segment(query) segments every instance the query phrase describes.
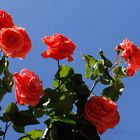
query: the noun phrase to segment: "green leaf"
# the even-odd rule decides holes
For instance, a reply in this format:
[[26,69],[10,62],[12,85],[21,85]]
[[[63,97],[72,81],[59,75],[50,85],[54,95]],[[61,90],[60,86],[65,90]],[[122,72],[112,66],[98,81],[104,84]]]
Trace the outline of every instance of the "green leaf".
[[13,125],[13,129],[17,132],[20,133],[24,133],[25,129],[24,131],[24,127],[21,127]]
[[27,133],[26,131],[26,134],[28,137],[29,135],[31,139],[36,140],[40,140],[41,136],[42,138],[43,132],[42,130],[33,130]]
[[99,73],[98,65],[98,61],[97,61],[92,69],[90,78],[92,79],[90,80],[94,80],[98,77]]
[[[59,74],[61,79],[62,78],[63,78],[71,76],[73,73],[74,75],[74,70],[69,66],[62,65],[61,67],[60,65],[60,70],[59,72],[58,70],[55,76],[56,79],[59,79],[59,75],[58,77]],[[58,73],[60,72],[60,74]]]
[[102,95],[106,97],[111,99],[113,101],[117,101],[119,97],[119,94],[118,93],[113,86],[109,86],[111,87],[108,87],[103,90],[103,94]]
[[127,76],[127,69],[124,67],[119,66],[119,67],[114,68],[113,71],[115,75],[116,76],[118,77],[116,78],[123,78]]
[[0,88],[0,102],[2,100],[4,96],[7,92],[5,88],[1,87]]
[[95,58],[89,55],[82,54],[82,57],[85,62],[86,62],[85,69],[85,73],[84,74],[85,78],[89,78],[94,76],[95,77],[93,74],[93,71],[96,71],[92,69],[95,69],[93,68],[95,64],[97,61]]
[[[3,122],[7,122],[11,120],[10,116],[14,114],[17,114],[18,112],[18,108],[16,104],[14,103],[10,103],[4,111],[3,116],[2,118],[1,118]],[[18,117],[18,116],[17,115],[17,117]]]
[[105,85],[109,85],[112,81],[112,80],[109,76],[105,75],[104,75],[100,77],[100,82]]
[[103,75],[107,73],[107,70],[101,62],[99,59],[98,63],[98,67],[99,73],[101,75]]
[[113,84],[110,86],[104,89],[102,95],[108,98],[109,98],[114,101],[117,101],[120,95],[121,95],[124,88],[124,86],[122,82],[118,79],[114,79]]
[[23,111],[16,112],[14,113],[8,114],[8,116],[12,122],[15,126],[19,126],[21,127],[24,126],[22,127],[29,125],[34,125],[39,123],[37,119],[35,118],[30,110],[25,110]]
[[40,140],[42,138],[43,132],[42,130],[33,130],[29,132],[27,132],[26,131],[25,136],[23,136],[17,140]]
[[35,110],[34,113],[34,117],[36,118],[40,118],[45,114],[46,110],[46,109],[39,108]]
[[10,103],[5,110],[3,114],[5,115],[3,116],[10,114],[17,113],[18,112],[18,108],[16,104],[14,103]]
[[85,95],[89,95],[90,91],[88,88],[88,87],[82,79],[82,75],[80,74],[76,74],[72,76],[70,80],[69,78],[69,80],[66,84],[66,88],[69,89],[67,90],[74,93],[75,92],[79,98],[80,97]]
[[13,83],[13,75],[11,73],[7,72],[5,72],[4,75],[2,83],[3,87],[8,91],[6,92],[11,92],[12,91]]
[[[48,105],[47,106],[48,108],[53,108],[56,102],[58,102],[60,97],[59,96],[58,92],[56,90],[48,88],[44,90],[45,95],[43,96],[43,98],[41,99],[41,102],[42,104],[48,102]],[[49,102],[48,102],[49,101]]]
[[0,127],[0,136],[3,136],[5,134],[1,129]]
[[73,100],[74,96],[73,94],[69,95],[63,94],[65,95],[63,95],[60,97],[60,101],[58,102],[56,102],[55,107],[56,111],[60,113],[67,114],[71,112],[73,108],[74,98]]
[[3,63],[1,59],[0,62],[0,76],[3,72]]
[[29,138],[31,137],[25,136],[22,137],[17,140],[33,140]]
[[112,62],[108,59],[106,58],[102,50],[101,51],[100,49],[99,54],[101,57],[103,61],[103,63],[106,67],[111,68],[112,66]]
[[91,70],[89,66],[87,65],[89,64],[86,64],[85,73],[84,74],[85,78],[90,78],[91,74]]
[[82,59],[87,63],[89,67],[91,67],[95,64],[97,60],[93,57],[89,55],[83,54],[82,55]]
[[71,119],[59,117],[55,117],[54,120],[55,121],[59,121],[65,123],[65,124],[76,125],[76,121],[75,121]]
[[58,88],[59,86],[59,80],[56,79],[53,83],[54,84],[52,84],[54,88]]

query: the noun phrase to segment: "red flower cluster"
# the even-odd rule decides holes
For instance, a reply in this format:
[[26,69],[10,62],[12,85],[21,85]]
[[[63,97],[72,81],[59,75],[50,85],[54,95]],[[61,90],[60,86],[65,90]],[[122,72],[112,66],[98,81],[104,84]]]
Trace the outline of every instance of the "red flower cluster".
[[36,74],[26,69],[24,69],[19,73],[21,74],[17,73],[14,73],[14,78],[13,76],[15,86],[15,90],[17,103],[21,105],[28,104],[31,106],[34,106],[38,104],[40,100],[40,96],[43,96],[44,94],[43,90],[42,83],[37,75],[34,75]]
[[85,110],[84,117],[94,125],[96,126],[97,131],[101,134],[102,134],[109,128],[113,128],[118,124],[120,119],[119,114],[117,110],[117,106],[114,102],[109,99],[108,99],[104,97],[94,96],[90,98],[89,101],[86,102],[85,106]]
[[0,47],[6,56],[9,57],[15,58],[16,57],[21,58],[25,58],[26,54],[30,51],[31,47],[31,41],[29,37],[24,28],[16,26],[13,21],[11,15],[2,10],[0,10]]
[[128,66],[127,70],[128,68],[127,74],[128,72],[128,76],[130,76],[134,75],[135,71],[136,73],[140,67],[140,48],[139,48],[130,41],[127,39],[125,40],[121,43],[121,44],[116,47],[116,50],[119,51],[120,54],[122,58],[128,62]]
[[75,51],[76,46],[71,40],[66,37],[62,35],[57,33],[58,34],[55,34],[51,36],[45,36],[42,40],[47,46],[48,44],[48,50],[46,50],[46,51],[42,53],[42,57],[47,58],[51,57],[52,58],[56,60],[58,60],[62,59],[67,58],[69,62],[73,60],[72,56],[74,49]]

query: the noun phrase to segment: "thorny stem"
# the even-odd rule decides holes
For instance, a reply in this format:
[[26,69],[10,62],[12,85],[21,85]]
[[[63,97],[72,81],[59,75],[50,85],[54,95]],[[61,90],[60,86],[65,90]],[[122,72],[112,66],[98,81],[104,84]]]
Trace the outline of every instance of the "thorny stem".
[[7,124],[9,123],[7,122],[6,121],[5,129],[3,137],[3,140],[5,140],[6,134],[8,129],[12,123]]

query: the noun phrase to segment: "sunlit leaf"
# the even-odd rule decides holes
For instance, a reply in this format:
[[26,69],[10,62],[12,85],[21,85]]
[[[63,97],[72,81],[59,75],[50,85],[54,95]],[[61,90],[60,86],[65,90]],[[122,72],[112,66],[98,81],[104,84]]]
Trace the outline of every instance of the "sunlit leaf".
[[124,67],[119,66],[119,67],[114,68],[113,71],[116,77],[117,76],[119,78],[123,78],[127,76],[127,69]]

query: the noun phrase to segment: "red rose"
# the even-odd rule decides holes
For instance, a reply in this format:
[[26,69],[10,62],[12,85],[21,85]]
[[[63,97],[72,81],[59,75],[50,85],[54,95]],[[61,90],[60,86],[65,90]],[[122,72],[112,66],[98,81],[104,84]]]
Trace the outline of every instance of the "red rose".
[[133,76],[135,73],[134,69],[130,66],[132,65],[129,65],[127,69],[127,75],[129,76]]
[[7,13],[3,10],[0,10],[0,30],[3,28],[10,28],[14,26],[16,25],[14,24],[11,16],[11,15]]
[[127,74],[128,72],[128,76],[132,76],[140,67],[140,49],[130,41],[127,39],[123,41],[124,42],[120,44],[120,45],[116,47],[116,50],[119,50],[122,58],[124,59],[128,62],[128,66],[127,70],[128,68]]
[[71,61],[73,60],[72,56],[74,49],[75,51],[76,46],[71,40],[62,35],[57,33],[58,34],[55,34],[51,36],[45,36],[42,40],[47,46],[48,44],[48,50],[47,50],[41,54],[43,56],[41,57],[48,58],[53,58],[57,60],[63,59],[66,58],[69,60],[67,61]]
[[89,101],[86,102],[85,106],[85,110],[84,117],[94,125],[96,126],[97,131],[101,134],[102,134],[109,128],[114,128],[118,123],[120,119],[119,114],[117,110],[117,106],[114,102],[109,99],[108,99],[104,97],[94,96],[90,98]]
[[40,100],[40,96],[43,96],[44,94],[42,84],[42,80],[41,82],[39,78],[36,74],[35,76],[35,73],[28,70],[27,69],[23,69],[20,73],[21,74],[17,73],[14,73],[13,80],[14,78],[15,91],[17,103],[21,105],[28,104],[31,106],[34,106],[38,104]]
[[0,30],[0,48],[2,49],[6,56],[14,58],[16,57],[21,58],[25,58],[26,54],[30,51],[31,47],[31,41],[29,37],[24,28],[20,27],[15,27],[13,28],[4,28]]

